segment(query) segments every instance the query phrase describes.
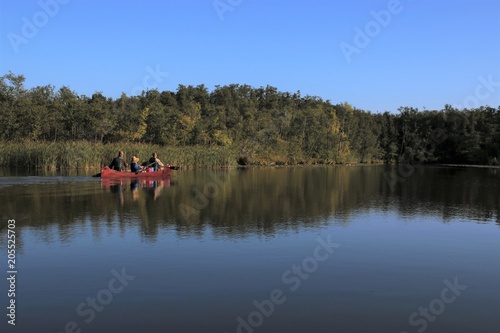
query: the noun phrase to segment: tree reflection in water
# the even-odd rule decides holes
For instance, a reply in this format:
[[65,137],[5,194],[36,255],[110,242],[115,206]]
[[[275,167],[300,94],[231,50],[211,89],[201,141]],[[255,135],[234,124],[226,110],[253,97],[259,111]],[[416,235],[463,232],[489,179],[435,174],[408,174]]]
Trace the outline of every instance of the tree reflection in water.
[[[22,229],[26,226],[42,229],[55,226],[61,232],[60,237],[67,239],[79,224],[91,223],[96,228],[117,223],[123,229],[138,226],[145,237],[154,239],[162,228],[173,227],[180,233],[191,234],[201,234],[209,227],[215,235],[244,237],[251,234],[272,235],[280,231],[298,230],[302,227],[315,227],[332,223],[343,225],[350,223],[354,214],[363,213],[373,210],[395,213],[402,217],[411,216],[436,216],[446,223],[454,218],[479,223],[499,222],[500,198],[499,173],[494,169],[468,168],[416,167],[413,174],[392,188],[384,175],[395,170],[394,166],[354,166],[350,167],[313,167],[236,169],[215,171],[184,171],[174,174],[174,181],[170,178],[158,180],[133,180],[63,182],[9,186],[0,188],[0,197],[4,217],[16,218],[18,231],[22,239]],[[181,207],[189,207],[194,213],[184,218]],[[209,190],[214,193],[206,193],[201,206],[200,195]],[[218,187],[207,185],[218,182]]]

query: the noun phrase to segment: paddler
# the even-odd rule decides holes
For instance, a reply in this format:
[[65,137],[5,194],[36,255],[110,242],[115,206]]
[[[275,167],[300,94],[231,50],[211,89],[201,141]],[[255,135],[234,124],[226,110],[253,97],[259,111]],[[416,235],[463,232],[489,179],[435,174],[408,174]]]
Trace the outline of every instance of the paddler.
[[110,169],[118,171],[124,171],[128,165],[124,160],[124,155],[123,151],[119,151],[118,154],[118,156],[114,158],[109,166]]
[[131,172],[139,173],[137,172],[141,171],[141,167],[138,164],[139,158],[135,156],[132,156],[131,162],[130,164],[130,168]]
[[164,164],[158,158],[158,156],[156,152],[153,152],[152,156],[149,161],[149,165],[151,165],[154,169],[154,171],[157,171],[164,167]]

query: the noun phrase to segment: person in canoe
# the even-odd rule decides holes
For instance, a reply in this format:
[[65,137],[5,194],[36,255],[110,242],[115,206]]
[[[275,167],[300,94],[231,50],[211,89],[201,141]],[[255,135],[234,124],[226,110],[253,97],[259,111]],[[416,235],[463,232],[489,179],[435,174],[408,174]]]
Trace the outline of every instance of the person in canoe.
[[131,172],[133,172],[137,173],[141,171],[142,171],[142,167],[140,167],[138,163],[139,159],[138,157],[134,156],[133,155],[130,164],[130,168]]
[[154,171],[158,171],[159,170],[165,166],[161,161],[161,160],[158,159],[157,154],[155,151],[152,155],[152,156],[149,161],[149,164],[152,168],[153,166]]
[[128,166],[126,162],[124,160],[124,155],[123,151],[119,151],[118,154],[118,156],[114,158],[109,166],[110,169],[118,171],[124,171],[127,167]]

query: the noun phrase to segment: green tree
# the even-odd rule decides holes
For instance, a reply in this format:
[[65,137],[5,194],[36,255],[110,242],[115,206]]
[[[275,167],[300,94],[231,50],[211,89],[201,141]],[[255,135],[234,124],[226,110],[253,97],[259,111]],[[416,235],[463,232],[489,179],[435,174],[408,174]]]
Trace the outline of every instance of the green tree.
[[3,140],[22,140],[26,134],[22,121],[26,113],[27,101],[27,93],[24,87],[25,77],[21,75],[16,75],[10,72],[0,78],[0,122],[2,123],[2,127],[0,130],[0,135]]
[[86,139],[96,141],[103,142],[106,135],[110,134],[114,128],[116,121],[114,114],[112,112],[112,105],[110,100],[103,96],[101,92],[97,92],[92,95],[91,99],[86,99],[87,102],[85,115],[86,121]]
[[31,138],[34,140],[44,140],[55,141],[58,139],[58,135],[63,131],[62,124],[62,115],[58,109],[54,107],[55,99],[55,91],[53,86],[40,86],[31,89],[29,93],[31,101],[32,115],[32,120]]
[[87,120],[85,116],[85,105],[82,98],[78,96],[66,86],[64,86],[57,91],[53,106],[55,112],[59,114],[59,116],[62,120],[62,129],[59,138],[62,140],[81,140],[86,138],[85,131],[85,124]]

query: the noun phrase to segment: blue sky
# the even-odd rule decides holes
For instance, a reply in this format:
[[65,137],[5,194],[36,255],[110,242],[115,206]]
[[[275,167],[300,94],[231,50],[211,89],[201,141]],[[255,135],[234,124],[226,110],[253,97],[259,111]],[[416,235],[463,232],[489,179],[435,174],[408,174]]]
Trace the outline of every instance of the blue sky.
[[500,0],[323,0],[190,0],[174,1],[14,0],[0,0],[0,75],[11,72],[26,76],[26,87],[51,84],[58,89],[65,84],[79,94],[90,95],[97,91],[115,99],[123,92],[129,95],[136,94],[143,89],[176,90],[179,84],[192,85],[204,84],[211,90],[217,85],[236,83],[257,87],[271,85],[280,90],[318,96],[336,103],[347,101],[355,107],[374,112],[396,112],[401,105],[422,109],[442,109],[446,103],[459,107],[474,107],[480,105],[500,106]]

